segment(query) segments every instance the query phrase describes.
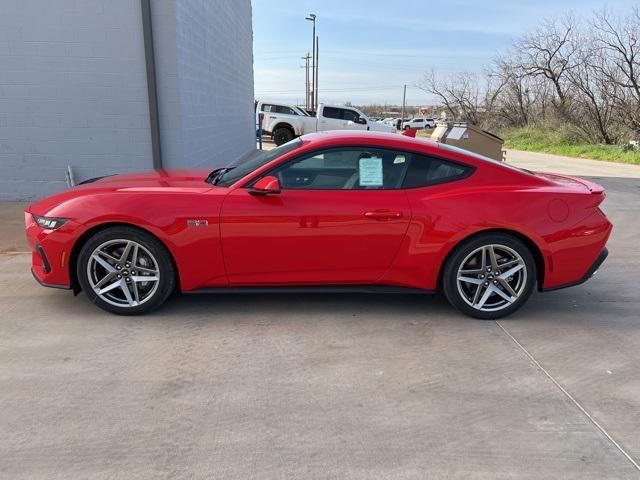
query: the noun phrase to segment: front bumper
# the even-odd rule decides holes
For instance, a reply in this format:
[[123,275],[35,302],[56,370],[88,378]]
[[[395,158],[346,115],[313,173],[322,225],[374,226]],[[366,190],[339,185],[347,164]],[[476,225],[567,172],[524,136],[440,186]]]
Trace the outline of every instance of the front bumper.
[[67,289],[71,288],[71,282],[68,264],[75,234],[79,225],[73,222],[69,221],[56,230],[43,229],[36,224],[30,212],[25,212],[25,229],[26,237],[32,251],[32,274],[41,285],[51,287]]

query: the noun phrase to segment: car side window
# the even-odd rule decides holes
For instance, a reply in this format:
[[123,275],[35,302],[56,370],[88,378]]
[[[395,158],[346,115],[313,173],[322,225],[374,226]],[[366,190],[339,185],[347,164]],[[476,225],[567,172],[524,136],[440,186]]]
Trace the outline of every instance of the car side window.
[[354,122],[360,117],[358,113],[352,110],[348,109],[342,109],[342,118],[347,121],[352,121]]
[[324,107],[323,110],[322,116],[323,116],[327,118],[337,119],[341,119],[342,118],[340,109],[332,107]]
[[284,165],[266,174],[277,176],[283,190],[292,189],[321,190],[365,190],[400,189],[409,161],[409,154],[391,150],[359,147],[345,148],[329,149],[313,153],[291,161]]
[[293,115],[299,115],[296,111],[291,108],[287,106],[278,105],[277,107],[276,105],[276,113],[282,114]]
[[470,167],[438,158],[415,154],[413,155],[402,186],[406,189],[415,188],[453,181],[465,178],[472,173],[473,169]]

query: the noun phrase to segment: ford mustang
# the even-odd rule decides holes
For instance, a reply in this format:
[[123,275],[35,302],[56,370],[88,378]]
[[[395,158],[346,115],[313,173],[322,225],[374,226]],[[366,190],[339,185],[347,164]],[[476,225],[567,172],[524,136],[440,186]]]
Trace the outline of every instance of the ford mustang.
[[116,314],[141,314],[161,305],[173,292],[245,293],[252,292],[316,292],[443,293],[452,305],[469,316],[491,320],[514,312],[524,304],[534,289],[545,291],[580,284],[594,274],[607,255],[605,245],[613,227],[599,208],[605,196],[603,187],[582,179],[523,170],[454,147],[395,134],[347,131],[319,133],[301,137],[269,151],[258,151],[221,169],[209,170],[159,170],[98,178],[30,205],[25,212],[26,234],[32,249],[32,274],[42,285],[82,292],[96,305]]

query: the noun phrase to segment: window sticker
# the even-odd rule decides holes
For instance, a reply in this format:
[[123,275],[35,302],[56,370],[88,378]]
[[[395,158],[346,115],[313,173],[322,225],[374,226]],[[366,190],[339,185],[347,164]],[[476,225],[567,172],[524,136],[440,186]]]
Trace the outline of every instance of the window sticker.
[[383,173],[382,158],[378,157],[371,157],[367,158],[359,158],[359,185],[364,187],[373,186],[378,187],[383,186]]

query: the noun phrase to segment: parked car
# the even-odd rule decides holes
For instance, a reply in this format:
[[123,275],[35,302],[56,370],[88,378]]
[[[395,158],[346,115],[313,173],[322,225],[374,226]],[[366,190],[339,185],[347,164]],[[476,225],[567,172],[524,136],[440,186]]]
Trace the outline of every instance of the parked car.
[[388,117],[383,120],[383,123],[394,128],[394,130],[397,130],[399,128],[397,127],[399,120],[400,122],[400,118],[394,117]]
[[430,128],[435,128],[436,124],[433,118],[423,118],[417,117],[403,122],[402,127],[403,130],[407,130],[413,128],[419,129]]
[[219,293],[280,292],[385,292],[423,294],[441,290],[453,306],[470,316],[492,320],[512,313],[523,305],[534,289],[553,290],[585,282],[608,255],[605,245],[613,226],[598,207],[604,199],[604,188],[580,178],[524,171],[451,146],[394,134],[348,131],[307,135],[269,151],[259,150],[235,164],[213,170],[161,170],[112,176],[96,179],[32,204],[25,211],[26,234],[32,250],[32,273],[42,285],[84,292],[91,302],[110,312],[127,315],[145,313],[162,304],[174,291]]
[[303,115],[302,111],[296,114],[297,107],[290,106],[290,110],[280,113],[280,108],[265,110],[266,106],[272,107],[269,103],[258,102],[256,108],[257,112],[264,111],[263,132],[272,136],[276,145],[281,145],[301,135],[319,131],[334,130],[361,130],[391,132],[395,132],[395,129],[381,123],[373,121],[360,111],[353,107],[336,106],[320,104],[316,116]]

